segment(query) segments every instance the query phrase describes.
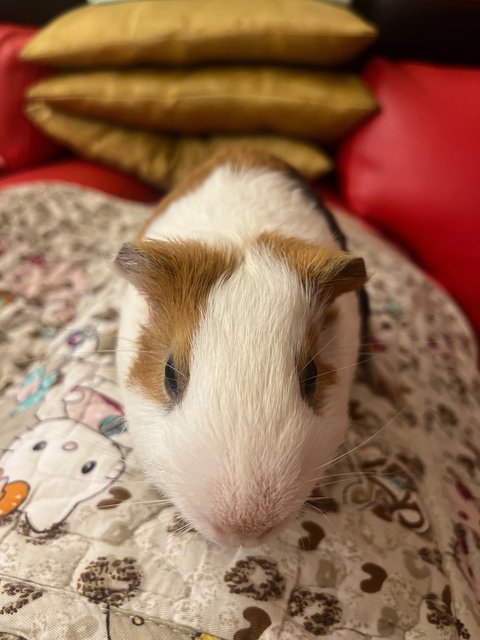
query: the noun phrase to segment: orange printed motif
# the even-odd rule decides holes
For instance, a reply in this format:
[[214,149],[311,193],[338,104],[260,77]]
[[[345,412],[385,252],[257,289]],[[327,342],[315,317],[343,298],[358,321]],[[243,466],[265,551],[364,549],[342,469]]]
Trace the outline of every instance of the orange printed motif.
[[28,495],[29,491],[29,485],[23,481],[18,481],[8,482],[8,477],[0,477],[0,517],[6,516],[14,511],[24,502]]

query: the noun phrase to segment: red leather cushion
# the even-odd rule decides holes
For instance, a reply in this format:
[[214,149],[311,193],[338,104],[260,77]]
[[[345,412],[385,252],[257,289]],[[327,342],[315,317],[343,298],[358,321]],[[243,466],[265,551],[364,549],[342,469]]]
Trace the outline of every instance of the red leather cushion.
[[381,112],[372,119],[345,142],[338,153],[338,166],[343,198],[351,209],[406,247],[421,266],[449,290],[466,312],[480,334],[480,69],[441,67],[409,63],[393,63],[383,59],[375,59],[365,69],[364,78],[380,104]]
[[133,177],[113,169],[87,161],[72,159],[62,161],[20,172],[0,178],[0,189],[16,185],[35,182],[54,181],[68,182],[102,191],[111,195],[139,202],[154,203],[161,197],[156,191]]
[[27,120],[23,113],[23,104],[25,91],[32,84],[47,75],[47,71],[36,65],[18,60],[18,53],[36,31],[35,29],[4,24],[0,24],[0,173],[8,172],[34,165],[44,160],[58,156],[60,147],[47,138]]

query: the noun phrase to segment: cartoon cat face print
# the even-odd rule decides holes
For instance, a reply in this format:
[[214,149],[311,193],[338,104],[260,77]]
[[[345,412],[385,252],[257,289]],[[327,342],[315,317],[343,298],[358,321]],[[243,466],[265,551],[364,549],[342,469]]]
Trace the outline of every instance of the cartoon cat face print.
[[124,471],[125,465],[120,447],[110,439],[71,419],[62,418],[44,421],[39,423],[14,440],[0,459],[0,466],[3,470],[3,478],[8,478],[9,483],[19,482],[28,485],[28,494],[18,507],[28,524],[35,532],[44,532],[64,521],[78,504],[102,492],[114,482]]

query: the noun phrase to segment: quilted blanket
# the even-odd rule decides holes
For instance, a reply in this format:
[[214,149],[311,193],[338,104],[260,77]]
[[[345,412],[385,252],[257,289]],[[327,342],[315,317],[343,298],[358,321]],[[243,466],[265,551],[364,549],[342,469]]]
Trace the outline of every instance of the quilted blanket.
[[450,298],[386,243],[348,217],[338,214],[353,249],[365,257],[372,276],[369,284],[376,341],[372,357],[394,373],[402,387],[402,406],[393,406],[388,399],[374,394],[359,376],[351,397],[351,425],[342,454],[324,477],[296,523],[275,540],[255,549],[228,550],[215,546],[184,525],[172,505],[143,478],[133,452],[115,377],[114,350],[132,348],[117,332],[118,309],[123,285],[112,272],[111,260],[121,242],[132,236],[149,212],[144,207],[71,186],[52,184],[14,188],[0,194],[0,638],[38,640],[195,640],[296,640],[323,637],[333,640],[478,640],[480,636],[480,387],[475,346],[469,326]]

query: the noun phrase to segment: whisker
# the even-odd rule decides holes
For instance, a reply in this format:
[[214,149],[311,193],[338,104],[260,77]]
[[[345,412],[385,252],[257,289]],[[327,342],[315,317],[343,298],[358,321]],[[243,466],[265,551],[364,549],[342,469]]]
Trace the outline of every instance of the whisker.
[[133,339],[130,339],[122,336],[109,334],[104,332],[96,331],[97,335],[100,336],[104,337],[111,338],[116,341],[121,340],[132,342],[132,343],[137,344],[137,340]]
[[384,425],[373,434],[361,443],[353,448],[347,452],[338,456],[329,462],[323,464],[315,469],[320,469],[338,462],[348,456],[352,454],[360,448],[365,445],[380,434],[381,432],[385,430],[387,426],[393,422],[399,415],[405,411],[407,404],[398,412]]
[[161,499],[157,500],[149,500],[141,501],[133,500],[133,501],[128,499],[128,503],[131,505],[147,505],[145,504],[154,505],[172,505],[172,504],[171,500],[166,499],[162,500]]
[[[118,352],[133,353],[146,353],[151,355],[155,355],[154,351],[127,349],[102,349],[98,350],[86,350],[84,355],[81,359],[88,362],[88,359],[96,354],[109,353],[113,354]],[[51,361],[55,361],[57,358],[57,354],[53,353],[46,353],[46,354],[18,360],[12,361],[11,364],[16,365],[21,365],[27,363],[36,362],[39,364],[47,364]],[[159,362],[163,362],[161,358],[157,358]],[[63,354],[62,357],[66,357]],[[81,353],[81,351],[76,353]]]
[[303,372],[314,359],[330,344],[337,338],[340,332],[338,331],[327,343],[323,345],[319,351],[313,356],[310,359],[305,365],[302,369],[301,372]]
[[180,375],[184,378],[188,377],[184,374],[184,373],[177,369],[170,363],[170,368],[174,370],[176,373]]
[[[334,485],[338,485],[341,483],[349,482],[353,479],[351,478],[342,478],[344,479],[340,479],[320,484],[317,484],[315,488],[320,489],[329,486]],[[375,477],[378,475],[382,478],[381,474],[377,474],[373,474],[370,476],[366,476],[369,477]],[[387,477],[399,477],[399,474],[391,474],[391,475]]]
[[191,526],[187,523],[174,531],[170,531],[169,533],[174,535],[177,536],[177,535],[181,536],[189,532],[193,532],[193,530]]
[[144,524],[140,525],[142,527],[141,530],[142,533],[150,531],[162,525],[165,525],[165,522],[164,522],[158,518],[159,513],[158,515],[157,513],[151,520],[146,521],[146,523],[153,521],[153,526],[148,526],[150,527],[143,528],[143,525]]
[[138,484],[143,484],[147,486],[152,489],[154,489],[158,491],[155,487],[148,479],[146,476],[141,479],[127,479],[123,478],[123,475],[133,475],[132,472],[127,469],[126,468],[122,474],[122,477],[121,484],[129,485]]
[[307,508],[311,507],[312,508],[320,513],[327,521],[333,530],[337,530],[339,528],[335,526],[334,526],[332,521],[331,520],[324,511],[317,506],[310,503],[307,506]]
[[[335,475],[329,476],[321,476],[313,480],[313,482],[318,482],[319,480],[339,477],[339,481],[344,480],[339,476],[347,476],[346,480],[357,477],[360,479],[366,477],[397,477],[401,474],[397,473],[388,473],[379,471],[379,472],[372,471],[370,472],[364,472],[360,471],[356,472]],[[334,484],[337,480],[333,480],[330,484]],[[316,485],[316,487],[324,486],[326,485]]]
[[308,379],[311,380],[317,379],[335,372],[348,369],[356,366],[362,364],[369,362],[378,356],[374,356],[372,357],[364,360],[356,361],[355,363],[341,367],[335,368],[312,377]]

